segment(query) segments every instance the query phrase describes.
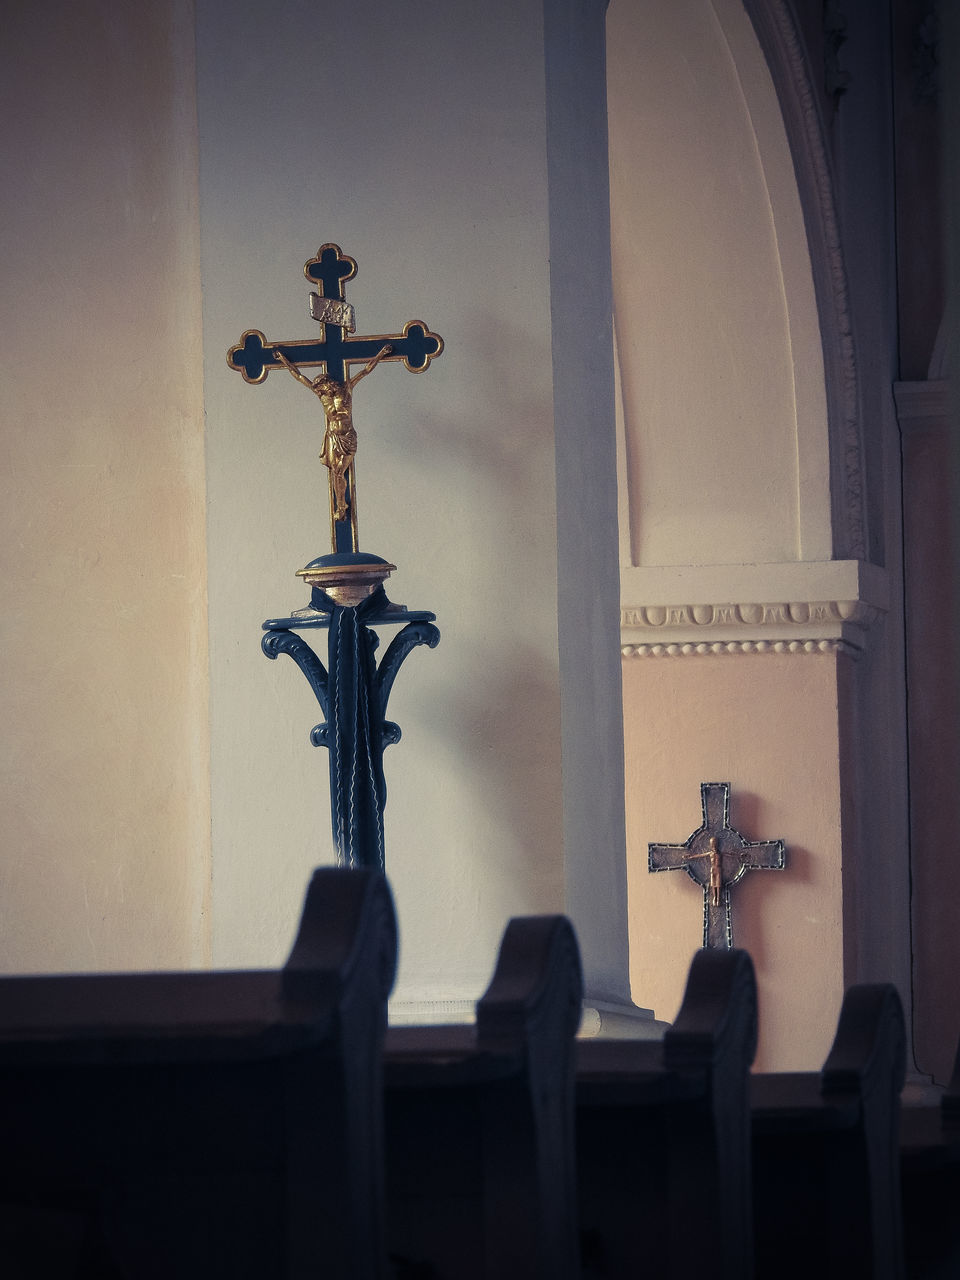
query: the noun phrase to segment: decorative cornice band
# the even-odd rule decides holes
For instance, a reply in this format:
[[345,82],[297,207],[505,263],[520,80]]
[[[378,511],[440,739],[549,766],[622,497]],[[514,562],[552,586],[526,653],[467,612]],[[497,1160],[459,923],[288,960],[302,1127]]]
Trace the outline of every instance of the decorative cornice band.
[[844,653],[854,657],[859,655],[860,649],[842,639],[833,638],[812,640],[757,640],[669,643],[657,643],[625,644],[620,648],[623,658],[662,657],[679,657],[738,654],[827,654]]
[[866,628],[879,616],[879,609],[860,600],[839,601],[727,604],[648,605],[623,608],[621,612],[621,629],[640,628],[659,628],[764,627],[805,626],[823,624],[850,624]]
[[706,566],[621,567],[621,645],[626,656],[667,656],[712,653],[789,652],[793,653],[858,652],[866,646],[868,633],[889,609],[889,584],[884,569],[858,561],[797,562]]
[[783,653],[803,654],[844,652],[855,656],[862,648],[867,629],[881,616],[882,610],[860,599],[809,602],[652,605],[621,608],[621,651],[624,656],[687,656],[708,654]]

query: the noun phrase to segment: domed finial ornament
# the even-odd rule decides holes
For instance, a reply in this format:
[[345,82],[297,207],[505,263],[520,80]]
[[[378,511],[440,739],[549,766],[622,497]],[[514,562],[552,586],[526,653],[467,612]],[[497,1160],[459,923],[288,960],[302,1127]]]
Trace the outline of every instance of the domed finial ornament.
[[[314,589],[310,607],[326,611],[331,604],[343,607],[355,607],[372,595],[397,567],[376,556],[363,553],[336,553],[318,557],[296,573],[301,578]],[[317,602],[318,592],[328,600]]]

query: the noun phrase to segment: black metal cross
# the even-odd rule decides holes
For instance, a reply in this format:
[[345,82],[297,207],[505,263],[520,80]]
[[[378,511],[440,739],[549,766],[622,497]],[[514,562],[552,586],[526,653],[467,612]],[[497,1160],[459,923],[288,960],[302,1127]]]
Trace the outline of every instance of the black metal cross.
[[[349,336],[355,328],[354,308],[345,300],[344,284],[355,276],[358,264],[335,244],[327,243],[304,265],[304,276],[318,287],[310,296],[310,314],[321,326],[319,340],[304,339],[268,343],[260,330],[247,330],[239,343],[228,350],[227,362],[250,383],[264,382],[270,369],[285,366],[320,399],[327,424],[321,457],[329,471],[331,545],[333,553],[356,553],[359,549],[354,458],[358,446],[352,411],[352,391],[355,384],[382,361],[401,361],[409,371],[422,372],[443,349],[443,340],[420,321],[408,321],[401,333],[359,337]],[[316,378],[309,378],[302,371],[304,366],[323,370]],[[363,361],[365,368],[351,377],[349,365]]]
[[748,870],[782,870],[785,865],[785,848],[782,841],[749,842],[729,824],[730,783],[701,783],[702,825],[681,844],[648,844],[649,872],[683,870],[702,888],[704,917],[703,948],[730,949],[733,945],[730,890]]
[[240,343],[230,348],[227,357],[228,366],[240,372],[248,383],[262,383],[271,369],[281,365],[275,353],[278,346],[297,367],[324,367],[327,376],[340,382],[346,381],[349,365],[369,361],[388,344],[391,350],[385,361],[402,361],[411,372],[422,372],[443,349],[442,339],[419,320],[408,321],[400,333],[361,337],[348,336],[356,328],[353,308],[345,301],[344,284],[356,274],[357,262],[342,252],[339,246],[328,242],[304,265],[304,276],[317,286],[317,292],[311,295],[311,314],[321,325],[321,338],[270,342],[260,330],[244,331]]

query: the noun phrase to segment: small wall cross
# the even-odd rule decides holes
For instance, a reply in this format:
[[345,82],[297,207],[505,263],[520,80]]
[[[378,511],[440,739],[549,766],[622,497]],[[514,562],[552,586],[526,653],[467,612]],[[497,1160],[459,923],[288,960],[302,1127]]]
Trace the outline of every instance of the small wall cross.
[[785,865],[785,848],[782,841],[749,842],[729,824],[730,783],[701,783],[702,825],[681,844],[650,843],[648,847],[649,872],[683,870],[702,888],[704,920],[703,948],[731,949],[733,945],[730,890],[748,870],[782,870]]

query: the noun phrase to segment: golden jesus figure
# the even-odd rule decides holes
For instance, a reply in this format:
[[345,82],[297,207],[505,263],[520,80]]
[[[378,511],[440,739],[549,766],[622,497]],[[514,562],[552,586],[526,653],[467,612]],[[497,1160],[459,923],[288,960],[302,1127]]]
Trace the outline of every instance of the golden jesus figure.
[[329,470],[333,502],[333,517],[335,521],[345,520],[348,516],[346,501],[347,476],[357,450],[357,437],[352,418],[352,390],[359,381],[373,370],[379,362],[391,353],[392,349],[388,343],[354,376],[342,383],[323,374],[311,380],[277,347],[273,352],[282,365],[299,381],[319,398],[324,410],[326,427],[320,455],[321,460]]
[[[708,887],[710,906],[717,907],[721,906],[721,896],[724,884],[722,860],[724,856],[735,856],[731,854],[721,854],[717,846],[717,840],[715,836],[709,836],[707,851],[699,854],[688,854],[684,856],[684,861],[691,861],[705,859],[709,859],[709,870]],[[741,862],[746,857],[745,852],[738,855]]]

